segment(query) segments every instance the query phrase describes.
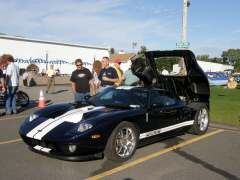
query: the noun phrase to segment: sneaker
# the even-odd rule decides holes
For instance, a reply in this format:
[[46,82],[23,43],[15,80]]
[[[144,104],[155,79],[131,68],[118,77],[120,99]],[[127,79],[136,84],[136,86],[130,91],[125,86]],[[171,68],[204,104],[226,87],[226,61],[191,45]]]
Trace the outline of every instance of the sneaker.
[[11,115],[11,113],[5,113],[5,115]]
[[13,114],[17,114],[17,112],[13,112]]

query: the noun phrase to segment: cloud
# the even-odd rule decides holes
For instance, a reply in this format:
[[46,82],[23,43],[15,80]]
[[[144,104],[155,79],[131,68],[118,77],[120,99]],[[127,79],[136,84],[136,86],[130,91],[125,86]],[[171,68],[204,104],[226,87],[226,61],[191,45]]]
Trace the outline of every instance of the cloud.
[[160,10],[156,10],[156,11],[153,12],[155,13],[160,13],[161,11]]
[[229,34],[233,34],[240,33],[240,30],[237,30],[232,32]]
[[32,1],[22,1],[26,3],[12,3],[16,1],[10,1],[4,4],[4,8],[0,9],[9,9],[11,5],[12,13],[4,18],[4,21],[9,23],[7,27],[4,31],[7,35],[21,35],[27,38],[70,43],[105,47],[109,46],[119,50],[132,51],[132,42],[137,42],[139,50],[141,46],[148,46],[154,48],[154,45],[162,44],[163,40],[166,39],[165,46],[167,43],[167,38],[169,42],[176,37],[179,31],[175,29],[176,24],[175,20],[155,19],[150,17],[136,19],[135,16],[138,15],[138,11],[134,12],[121,8],[128,5],[128,0],[119,0],[113,1],[109,0],[89,1],[65,1],[61,0],[57,1],[47,1],[43,0],[38,2]]
[[173,9],[165,9],[166,12],[170,11],[174,11],[176,9],[171,8]]

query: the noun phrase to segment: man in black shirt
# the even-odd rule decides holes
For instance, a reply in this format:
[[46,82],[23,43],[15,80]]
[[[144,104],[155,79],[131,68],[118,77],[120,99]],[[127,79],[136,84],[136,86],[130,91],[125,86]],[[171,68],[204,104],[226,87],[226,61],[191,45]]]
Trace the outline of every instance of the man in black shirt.
[[71,83],[72,90],[74,94],[75,100],[76,101],[82,101],[84,100],[84,96],[89,95],[90,95],[90,84],[93,91],[93,95],[97,94],[96,93],[96,90],[94,85],[93,76],[89,69],[83,67],[83,64],[81,59],[78,59],[74,61],[77,68],[76,70],[72,72],[72,75],[70,79]]
[[99,81],[100,89],[99,87],[99,92],[101,92],[106,88],[110,86],[113,86],[115,82],[119,82],[119,79],[117,73],[115,69],[109,66],[109,58],[107,57],[103,57],[102,60],[102,64],[103,68],[100,72],[98,77]]

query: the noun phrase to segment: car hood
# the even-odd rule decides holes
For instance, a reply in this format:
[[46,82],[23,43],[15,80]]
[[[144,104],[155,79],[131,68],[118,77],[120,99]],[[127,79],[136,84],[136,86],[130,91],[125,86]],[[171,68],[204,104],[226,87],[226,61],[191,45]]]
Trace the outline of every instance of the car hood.
[[[128,115],[130,114],[126,113],[126,109],[118,108],[108,108],[104,106],[100,106],[96,107],[91,105],[75,109],[71,109],[60,115],[56,117],[54,116],[54,112],[52,118],[49,116],[52,114],[48,114],[47,117],[43,115],[30,122],[26,125],[20,127],[20,134],[26,135],[27,137],[32,138],[39,140],[43,140],[60,141],[67,138],[63,136],[77,125],[80,122],[89,120],[98,123],[103,120],[107,122],[107,121],[115,119]],[[110,118],[110,117],[114,117],[115,118]]]

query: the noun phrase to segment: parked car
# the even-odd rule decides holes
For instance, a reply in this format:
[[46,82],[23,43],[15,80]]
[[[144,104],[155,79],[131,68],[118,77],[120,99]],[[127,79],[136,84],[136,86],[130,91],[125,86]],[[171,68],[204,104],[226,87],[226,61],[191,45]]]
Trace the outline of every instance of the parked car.
[[[132,63],[132,72],[140,78],[143,87],[124,86],[116,87],[110,87],[98,94],[91,97],[86,95],[84,102],[64,103],[48,106],[38,110],[30,115],[22,124],[19,130],[20,135],[24,141],[32,151],[51,157],[65,160],[76,161],[97,158],[101,158],[105,156],[110,160],[123,162],[129,159],[134,155],[136,148],[161,139],[182,134],[187,132],[200,135],[207,131],[209,123],[209,87],[207,78],[202,70],[197,63],[194,54],[188,50],[176,50],[172,51],[156,51],[146,52],[131,59]],[[187,72],[187,76],[165,76],[158,73],[154,60],[158,57],[182,57],[185,61]]]
[[240,83],[240,73],[236,73],[236,71],[233,75],[232,73],[232,77],[234,77],[236,82]]
[[226,75],[226,74],[231,75],[234,73],[234,69],[226,69],[222,72]]
[[220,86],[226,84],[228,81],[229,76],[226,76],[224,73],[220,72],[205,72],[205,73],[209,80],[210,86]]

